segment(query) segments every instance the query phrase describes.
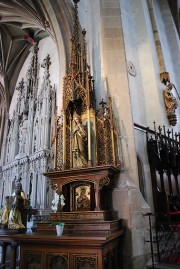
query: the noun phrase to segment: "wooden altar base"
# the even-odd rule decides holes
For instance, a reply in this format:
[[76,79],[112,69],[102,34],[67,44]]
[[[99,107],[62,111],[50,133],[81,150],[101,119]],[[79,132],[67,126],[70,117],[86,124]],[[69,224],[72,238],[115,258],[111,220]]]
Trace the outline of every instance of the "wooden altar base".
[[12,258],[10,268],[15,269],[17,265],[15,261],[16,253],[16,248],[13,247],[20,245],[20,269],[29,269],[33,268],[42,269],[48,268],[50,269],[55,268],[78,269],[86,268],[99,269],[122,269],[121,264],[122,239],[124,233],[123,229],[108,235],[101,235],[97,236],[96,234],[82,236],[68,235],[61,235],[63,236],[52,235],[48,233],[40,234],[37,233],[33,234],[26,234],[6,236],[0,235],[0,241],[3,245],[6,244],[13,246],[11,256]]
[[[106,211],[100,210],[102,211],[80,211],[66,212],[62,212],[61,215],[61,219],[65,222],[73,220],[74,221],[84,220],[95,221],[106,221],[114,219],[113,216],[113,212],[111,211]],[[59,221],[60,219],[60,213],[50,213],[50,220],[53,221]]]
[[[106,235],[111,234],[118,231],[123,228],[122,227],[122,222],[121,220],[107,221],[94,221],[86,220],[78,221],[74,221],[70,220],[72,221],[66,221],[65,223],[64,230],[63,234],[66,235],[96,235]],[[55,234],[56,232],[55,225],[50,226],[50,222],[37,222],[37,232],[40,233]]]

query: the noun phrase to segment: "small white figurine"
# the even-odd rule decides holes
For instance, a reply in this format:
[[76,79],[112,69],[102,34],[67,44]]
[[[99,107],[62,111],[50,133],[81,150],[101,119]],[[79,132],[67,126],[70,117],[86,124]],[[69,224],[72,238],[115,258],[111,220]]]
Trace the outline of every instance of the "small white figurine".
[[65,201],[64,195],[62,193],[60,196],[60,203],[62,208],[65,204],[64,200]]
[[55,191],[54,198],[52,201],[52,204],[51,209],[56,213],[58,209],[59,196]]

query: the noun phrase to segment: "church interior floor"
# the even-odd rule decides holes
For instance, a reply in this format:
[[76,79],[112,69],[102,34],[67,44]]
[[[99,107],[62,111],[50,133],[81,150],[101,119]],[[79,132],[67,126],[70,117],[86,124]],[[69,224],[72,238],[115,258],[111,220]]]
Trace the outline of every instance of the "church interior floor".
[[180,265],[169,264],[165,264],[161,263],[163,264],[155,264],[154,267],[152,265],[148,265],[147,268],[148,269],[179,269],[180,267]]

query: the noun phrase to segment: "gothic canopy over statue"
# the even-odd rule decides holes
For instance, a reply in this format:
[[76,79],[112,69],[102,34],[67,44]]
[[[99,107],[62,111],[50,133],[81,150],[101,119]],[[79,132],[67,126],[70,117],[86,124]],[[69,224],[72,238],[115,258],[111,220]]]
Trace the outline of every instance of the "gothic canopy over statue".
[[91,74],[90,67],[87,62],[87,55],[85,38],[86,34],[85,30],[80,31],[78,15],[78,10],[77,3],[80,1],[74,1],[75,5],[73,33],[71,41],[71,54],[68,72],[64,78],[62,115],[56,118],[56,126],[52,142],[55,143],[55,170],[59,171],[76,168],[95,167],[95,166],[108,165],[119,166],[119,142],[118,124],[113,117],[112,104],[111,98],[108,96],[108,103],[102,99],[98,108],[96,107],[95,86],[94,80]]

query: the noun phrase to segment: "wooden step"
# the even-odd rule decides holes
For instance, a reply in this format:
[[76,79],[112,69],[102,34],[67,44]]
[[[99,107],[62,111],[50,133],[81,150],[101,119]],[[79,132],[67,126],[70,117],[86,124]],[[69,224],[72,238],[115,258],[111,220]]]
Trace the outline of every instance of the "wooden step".
[[[103,235],[110,234],[121,229],[122,227],[122,221],[120,220],[106,221],[99,221],[93,222],[88,220],[86,220],[81,221],[69,221],[65,222],[64,230],[64,234],[96,234]],[[51,233],[55,233],[55,226],[50,224],[52,223],[50,222],[37,222],[37,232],[40,233],[45,233],[43,232]]]

